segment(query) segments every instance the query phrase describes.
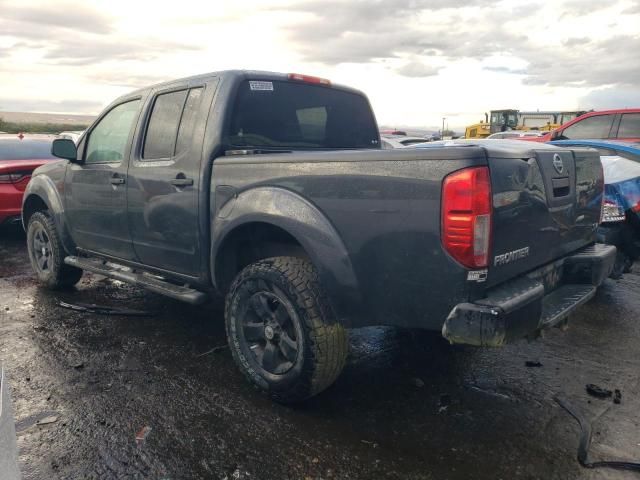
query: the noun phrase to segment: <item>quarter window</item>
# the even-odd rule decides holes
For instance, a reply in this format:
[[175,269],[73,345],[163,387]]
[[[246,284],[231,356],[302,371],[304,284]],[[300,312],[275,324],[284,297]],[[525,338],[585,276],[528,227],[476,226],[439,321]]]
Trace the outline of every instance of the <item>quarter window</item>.
[[560,134],[559,139],[601,139],[608,138],[613,120],[613,115],[600,115],[598,116],[588,117],[564,129]]
[[85,163],[89,164],[98,163],[117,163],[121,161],[125,158],[126,150],[130,135],[137,116],[140,100],[135,100],[118,105],[105,115],[91,131],[89,136],[85,158]]
[[188,150],[192,139],[194,129],[196,125],[196,117],[200,104],[203,88],[194,88],[189,91],[179,127],[175,152],[175,156],[176,156]]
[[622,114],[619,130],[617,136],[620,138],[640,138],[640,113],[636,113],[632,114]]

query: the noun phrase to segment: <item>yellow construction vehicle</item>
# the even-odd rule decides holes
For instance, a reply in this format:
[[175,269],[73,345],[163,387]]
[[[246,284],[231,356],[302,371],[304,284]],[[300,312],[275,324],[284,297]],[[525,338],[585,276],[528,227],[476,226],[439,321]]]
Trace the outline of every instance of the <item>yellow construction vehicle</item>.
[[502,110],[492,110],[489,117],[485,112],[485,122],[482,122],[468,126],[465,131],[465,138],[485,138],[491,134],[511,130],[527,130],[550,131],[557,128],[566,122],[575,118],[587,112],[581,111],[521,111],[513,109],[506,109]]
[[467,126],[465,130],[465,134],[464,138],[473,139],[487,138],[490,134],[490,125],[488,121],[487,115],[485,112],[485,121],[483,122],[482,120],[478,123]]

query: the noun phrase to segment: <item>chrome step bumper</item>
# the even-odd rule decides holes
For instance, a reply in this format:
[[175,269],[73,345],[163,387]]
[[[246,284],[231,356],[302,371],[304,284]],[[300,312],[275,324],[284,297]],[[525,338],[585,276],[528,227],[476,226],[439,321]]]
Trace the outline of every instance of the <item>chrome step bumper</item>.
[[472,303],[463,303],[455,306],[447,318],[442,329],[442,335],[452,343],[496,347],[524,337],[533,335],[542,329],[551,327],[568,318],[570,314],[593,297],[597,288],[611,273],[616,257],[616,248],[610,245],[594,244],[562,259],[562,283],[546,294],[543,280],[533,272],[508,282],[493,289],[487,297]]

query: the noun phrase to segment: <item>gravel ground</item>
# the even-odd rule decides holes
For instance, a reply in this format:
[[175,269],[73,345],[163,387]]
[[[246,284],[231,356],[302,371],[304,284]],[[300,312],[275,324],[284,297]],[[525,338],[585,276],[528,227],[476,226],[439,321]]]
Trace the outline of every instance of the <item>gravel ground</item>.
[[[499,350],[451,347],[436,335],[383,328],[354,329],[350,336],[351,351],[345,371],[334,386],[310,401],[292,408],[274,404],[250,386],[236,369],[225,343],[222,306],[193,307],[88,273],[74,291],[53,293],[37,287],[27,260],[24,235],[0,231],[0,360],[8,370],[11,382],[21,469],[24,479],[135,478],[174,479],[320,479],[517,479],[640,479],[640,474],[604,469],[586,470],[576,462],[579,425],[553,401],[554,394],[561,393],[593,421],[592,459],[640,459],[639,398],[640,346],[640,275],[629,274],[619,281],[608,280],[594,300],[579,310],[566,333],[555,328],[535,343],[520,342]],[[78,312],[59,307],[58,301],[92,303],[150,311],[149,317],[111,316]],[[589,382],[622,392],[622,404],[590,397],[584,389]],[[526,361],[541,362],[540,367],[526,367]]]

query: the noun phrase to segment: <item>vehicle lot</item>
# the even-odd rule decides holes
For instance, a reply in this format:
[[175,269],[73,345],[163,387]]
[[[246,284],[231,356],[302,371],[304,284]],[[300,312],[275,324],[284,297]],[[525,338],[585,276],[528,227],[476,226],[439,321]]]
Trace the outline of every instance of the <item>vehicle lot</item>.
[[[619,281],[608,280],[593,301],[575,315],[567,332],[553,329],[541,341],[518,343],[497,351],[449,346],[436,335],[376,327],[351,332],[351,352],[344,372],[335,385],[321,395],[295,407],[278,406],[253,389],[238,372],[227,348],[211,350],[226,344],[221,306],[193,307],[97,276],[85,275],[76,291],[53,293],[37,288],[29,264],[22,234],[0,232],[0,359],[8,368],[12,385],[21,466],[24,479],[75,478],[367,478],[464,479],[559,478],[615,479],[638,478],[634,473],[584,469],[575,461],[579,430],[576,422],[552,400],[555,393],[562,393],[594,420],[592,458],[640,460],[639,405],[640,275],[629,274]],[[59,300],[132,308],[152,312],[150,317],[110,316],[71,311],[58,306]],[[589,382],[622,391],[622,405],[589,397],[584,389]],[[145,440],[136,444],[136,434],[146,426],[151,428]],[[525,361],[540,361],[542,367],[527,368]],[[36,422],[47,417],[54,422],[36,426]]]

